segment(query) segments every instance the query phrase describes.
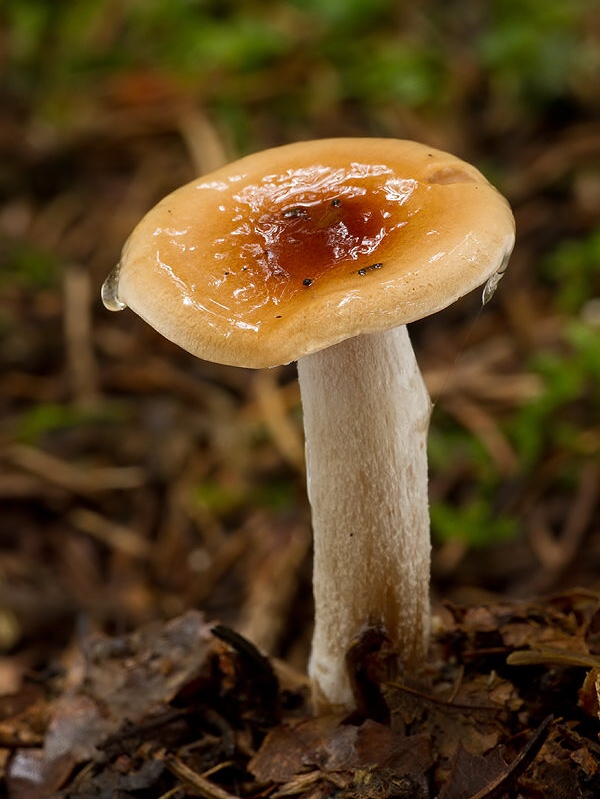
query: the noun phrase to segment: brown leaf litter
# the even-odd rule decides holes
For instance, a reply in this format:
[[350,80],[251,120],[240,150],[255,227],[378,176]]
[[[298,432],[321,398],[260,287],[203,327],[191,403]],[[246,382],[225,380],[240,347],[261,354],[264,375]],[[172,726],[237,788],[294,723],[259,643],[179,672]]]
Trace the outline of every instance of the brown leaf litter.
[[9,799],[128,799],[200,796],[210,799],[295,797],[318,799],[334,795],[351,799],[512,799],[592,799],[600,794],[600,596],[590,591],[574,591],[534,603],[499,603],[473,608],[446,606],[437,620],[429,660],[422,674],[392,674],[390,646],[381,632],[367,631],[347,657],[360,710],[350,716],[312,716],[305,677],[262,655],[248,640],[224,626],[206,623],[199,612],[191,611],[166,623],[155,622],[127,636],[93,636],[84,642],[72,667],[44,682],[31,680],[16,696],[3,698],[0,705],[0,755]]

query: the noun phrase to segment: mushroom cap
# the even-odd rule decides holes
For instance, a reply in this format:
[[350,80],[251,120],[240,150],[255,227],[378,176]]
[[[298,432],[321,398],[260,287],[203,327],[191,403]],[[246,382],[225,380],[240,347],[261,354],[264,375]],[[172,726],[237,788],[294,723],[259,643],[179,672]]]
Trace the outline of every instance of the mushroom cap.
[[126,304],[166,337],[201,358],[227,364],[257,368],[290,362],[356,335],[394,328],[434,313],[504,270],[514,243],[514,221],[507,202],[476,168],[449,154],[418,143],[394,139],[344,138],[302,142],[275,148],[240,159],[171,193],[145,216],[127,240],[118,270],[109,280],[115,303]]

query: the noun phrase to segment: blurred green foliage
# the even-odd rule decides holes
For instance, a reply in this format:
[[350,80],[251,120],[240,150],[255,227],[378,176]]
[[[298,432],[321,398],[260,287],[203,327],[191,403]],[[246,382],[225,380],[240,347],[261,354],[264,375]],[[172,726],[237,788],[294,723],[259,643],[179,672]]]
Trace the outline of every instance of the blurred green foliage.
[[[418,4],[393,0],[40,0],[7,0],[3,10],[8,55],[4,67],[8,86],[49,129],[69,128],[85,110],[87,98],[98,101],[114,79],[141,71],[163,76],[207,109],[238,152],[306,136],[353,130],[369,135],[402,135],[397,116],[386,112],[409,109],[423,124],[456,125],[467,135],[474,118],[500,134],[523,135],[523,130],[552,124],[556,107],[598,103],[597,86],[600,58],[592,19],[598,0],[423,0]],[[597,417],[600,380],[600,332],[583,314],[591,299],[600,296],[600,231],[560,243],[539,267],[551,312],[565,316],[564,332],[555,349],[535,354],[529,366],[540,382],[540,394],[501,420],[502,431],[518,451],[523,475],[560,451],[565,461],[565,479],[579,468],[583,458],[598,457],[596,438],[582,427],[582,407],[587,408],[587,418]],[[469,487],[454,503],[433,503],[433,531],[441,540],[456,535],[473,545],[506,538],[517,530],[517,520],[491,510],[505,478],[498,473],[483,445],[445,415],[437,413],[430,441],[432,471],[451,472],[460,461]],[[31,245],[13,252],[1,277],[32,289],[54,287],[60,278],[56,259]],[[274,483],[261,494],[234,491],[209,482],[198,487],[194,500],[219,514],[252,502],[275,508],[291,503],[288,487]],[[34,442],[48,431],[87,423],[87,417],[68,407],[43,404],[23,415],[19,437]],[[488,136],[485,143],[486,173],[501,181],[504,167]],[[355,127],[349,126],[343,110],[350,108]]]
[[437,540],[444,542],[453,539],[459,539],[472,547],[480,547],[499,542],[512,539],[517,535],[519,527],[517,520],[507,515],[498,514],[494,512],[493,505],[487,498],[478,494],[465,504],[456,506],[446,502],[436,502],[431,504],[431,524]]
[[466,434],[464,429],[441,411],[434,413],[434,418],[430,433],[428,450],[432,474],[442,475],[454,473],[460,475],[460,491],[451,493],[451,499],[435,500],[430,504],[432,532],[437,540],[442,541],[458,538],[473,548],[510,539],[517,535],[519,528],[517,520],[508,513],[497,509],[495,499],[502,486],[503,480],[482,442],[476,437]]
[[[434,110],[456,102],[461,80],[478,71],[496,94],[513,103],[545,103],[591,84],[599,58],[592,39],[584,34],[594,0],[496,0],[484,4],[425,0],[417,6],[395,0],[289,0],[277,3],[272,0],[133,0],[121,3],[93,0],[8,0],[7,13],[10,32],[10,79],[46,96],[45,112],[54,114],[68,102],[68,93],[76,86],[81,90],[120,70],[144,68],[166,73],[195,86],[204,99],[218,111],[225,106],[224,123],[236,124],[230,106],[248,110],[257,100],[274,102],[273,112],[283,111],[310,118],[315,94],[335,103],[352,101],[367,109],[393,102]],[[240,141],[234,129],[231,139]]]
[[591,39],[586,43],[585,22],[593,4],[584,0],[538,2],[540,0],[494,0],[487,4],[489,22],[477,46],[479,56],[492,77],[497,89],[514,96],[522,101],[551,99],[564,94],[579,80],[597,58],[592,49]]
[[564,312],[570,315],[578,314],[590,298],[600,295],[600,227],[590,235],[576,239],[564,240],[548,257],[542,268],[542,274],[552,285],[556,305]]
[[263,508],[273,513],[289,511],[295,504],[295,488],[293,482],[288,479],[271,479],[258,485],[238,485],[232,486],[224,485],[222,481],[207,479],[194,487],[191,494],[192,503],[218,517],[224,517],[244,510],[248,511],[253,508]]
[[239,487],[224,486],[222,482],[207,479],[193,488],[191,495],[192,503],[202,509],[207,510],[218,516],[223,516],[238,509],[243,505],[246,498],[244,490]]
[[534,470],[537,464],[560,453],[565,465],[563,471],[571,483],[575,480],[582,461],[590,457],[600,458],[600,431],[589,433],[585,420],[590,419],[597,425],[597,409],[600,405],[600,229],[585,237],[565,240],[548,256],[540,271],[553,290],[552,300],[556,311],[564,316],[560,340],[556,347],[535,353],[529,367],[541,380],[541,390],[538,396],[522,406],[506,424],[507,432],[518,452],[524,470]]
[[100,424],[132,423],[122,406],[116,403],[104,404],[97,409],[91,410],[75,405],[51,402],[42,402],[32,406],[21,414],[15,434],[18,441],[29,445],[42,446],[44,438],[48,435],[57,432],[72,430]]
[[600,439],[592,437],[591,442],[582,423],[584,419],[598,417],[595,411],[600,405],[600,328],[573,318],[565,327],[562,349],[542,351],[536,355],[531,365],[533,370],[541,379],[542,388],[538,396],[522,406],[507,423],[507,430],[519,453],[522,467],[525,471],[533,469],[536,464],[560,452],[563,460],[567,459],[569,470],[574,477],[580,465],[581,458],[600,457]]
[[0,273],[0,286],[16,283],[26,289],[46,289],[56,287],[60,282],[61,276],[60,261],[57,255],[41,249],[31,242],[19,241],[12,242],[3,258],[3,267]]

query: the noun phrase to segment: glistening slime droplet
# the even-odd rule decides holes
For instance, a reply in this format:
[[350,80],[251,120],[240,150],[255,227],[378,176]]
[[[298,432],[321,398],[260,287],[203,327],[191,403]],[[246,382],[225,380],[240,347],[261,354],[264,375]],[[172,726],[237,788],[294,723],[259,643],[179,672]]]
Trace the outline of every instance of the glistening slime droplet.
[[104,306],[111,311],[119,311],[123,310],[128,306],[118,298],[118,289],[120,270],[120,264],[118,264],[110,273],[102,285],[101,296]]
[[484,287],[482,294],[482,305],[486,305],[491,300],[495,293],[499,283],[506,271],[510,256],[510,250],[504,257],[498,269],[489,278]]

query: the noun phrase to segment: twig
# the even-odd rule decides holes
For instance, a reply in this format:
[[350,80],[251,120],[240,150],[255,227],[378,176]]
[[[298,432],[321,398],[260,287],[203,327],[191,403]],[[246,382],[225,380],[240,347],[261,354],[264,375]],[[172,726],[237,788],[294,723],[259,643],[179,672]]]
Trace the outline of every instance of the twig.
[[11,462],[24,470],[73,493],[87,495],[109,490],[134,488],[142,485],[145,478],[143,470],[136,467],[113,467],[84,469],[80,466],[73,465],[55,456],[41,450],[26,445],[14,444],[5,451],[5,457]]
[[530,530],[530,543],[542,565],[541,570],[528,582],[527,591],[533,594],[549,591],[575,558],[592,519],[598,499],[600,467],[594,462],[590,462],[583,467],[574,500],[570,504],[568,514],[560,535],[555,538],[545,522],[541,509],[532,515],[535,522]]
[[516,453],[494,418],[484,410],[481,405],[462,396],[458,395],[454,397],[449,397],[445,402],[446,409],[451,414],[467,429],[480,440],[491,456],[500,472],[506,477],[511,477],[515,475],[519,465]]
[[310,537],[304,527],[288,525],[285,533],[281,533],[259,519],[256,533],[256,545],[254,549],[258,563],[252,570],[252,579],[248,581],[248,591],[239,627],[241,633],[264,651],[271,652],[275,650],[284,630],[291,606],[296,596],[304,562],[310,549]]
[[468,799],[493,799],[499,795],[500,791],[504,789],[509,781],[514,781],[534,759],[544,743],[548,732],[548,729],[553,720],[553,716],[548,716],[539,726],[527,744],[514,759],[506,770],[502,772],[482,789],[471,795]]
[[85,408],[94,408],[98,400],[98,382],[96,361],[92,343],[91,298],[90,275],[78,266],[70,266],[65,270],[63,287],[64,305],[64,330],[67,358],[67,367],[72,390],[77,404]]
[[332,772],[324,772],[320,770],[316,770],[304,774],[300,774],[296,776],[291,780],[284,784],[276,791],[271,795],[271,799],[277,799],[284,797],[300,794],[304,794],[308,789],[320,780],[325,780],[331,783],[337,788],[342,790],[348,787],[347,783],[344,779]]
[[446,699],[430,695],[397,682],[388,682],[387,685],[403,692],[409,694],[427,702],[443,706],[451,710],[465,710],[479,712],[488,712],[499,713],[505,710],[499,706],[475,705],[455,702],[454,699]]
[[206,799],[239,799],[235,795],[230,793],[213,783],[204,776],[195,772],[178,758],[174,756],[166,756],[163,761],[168,769],[177,777],[182,781],[193,787],[198,793],[198,794]]
[[196,173],[200,175],[213,171],[223,166],[229,160],[221,137],[215,126],[206,114],[196,107],[191,105],[186,105],[177,116],[177,127],[187,149]]
[[152,550],[149,542],[131,529],[112,521],[97,513],[85,508],[76,508],[69,516],[70,522],[77,528],[112,548],[137,558],[147,558]]
[[273,372],[268,370],[259,370],[254,376],[253,385],[258,407],[261,413],[262,419],[268,430],[277,449],[284,459],[300,473],[304,473],[304,447],[302,437],[298,427],[292,423],[283,395],[283,389],[278,386]]
[[562,666],[578,666],[584,668],[600,668],[600,657],[585,653],[572,652],[547,646],[540,646],[529,649],[514,651],[508,656],[506,661],[508,665],[518,665],[522,666],[533,665],[552,664]]

